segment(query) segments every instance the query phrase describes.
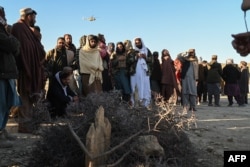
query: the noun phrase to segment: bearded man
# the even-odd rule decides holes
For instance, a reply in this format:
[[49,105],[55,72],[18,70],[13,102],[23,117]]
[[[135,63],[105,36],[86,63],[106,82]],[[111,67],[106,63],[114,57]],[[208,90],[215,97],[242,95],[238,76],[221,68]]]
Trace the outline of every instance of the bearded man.
[[[133,64],[136,64],[131,66],[135,68],[133,71],[134,71],[133,75],[131,72],[130,80],[131,84],[132,94],[136,93],[135,92],[135,89],[137,86],[139,99],[139,104],[147,108],[147,109],[151,109],[151,95],[150,80],[151,70],[152,72],[153,57],[150,50],[146,47],[142,39],[140,38],[135,38],[134,41],[134,50],[137,51],[136,56],[136,57]],[[134,103],[133,99],[132,98],[132,103]]]
[[70,34],[65,34],[64,36],[65,42],[65,46],[67,50],[70,50],[74,52],[74,56],[76,56],[76,47],[72,42],[72,35]]
[[[75,59],[74,58],[74,52],[70,50],[66,49],[65,44],[65,39],[64,37],[60,37],[57,39],[57,43],[55,48],[50,50],[46,53],[46,67],[48,72],[49,70],[49,78],[50,78],[49,82],[51,82],[51,80],[55,75],[57,72],[62,71],[64,67],[69,66],[73,68],[73,70],[75,66],[74,63]],[[72,74],[71,79],[69,85],[71,89],[75,92],[78,92],[78,88],[75,80]]]
[[37,95],[40,95],[43,90],[45,85],[44,74],[44,68],[45,52],[43,46],[32,30],[32,27],[34,27],[36,20],[36,15],[37,15],[36,11],[30,8],[24,8],[20,10],[20,19],[13,25],[11,33],[19,40],[21,44],[20,53],[17,63],[19,71],[18,86],[18,91],[21,97],[22,102],[22,106],[20,108],[19,117],[18,115],[19,121],[18,132],[23,133],[31,133],[33,129],[31,122],[32,122],[32,117],[33,113],[32,109],[37,101]]
[[57,72],[62,71],[65,66],[70,66],[72,63],[74,59],[74,55],[73,51],[67,50],[65,46],[65,41],[64,37],[60,37],[57,39],[57,43],[55,48],[50,50],[46,53],[46,67],[49,72],[50,72],[50,76],[54,77],[54,76]]

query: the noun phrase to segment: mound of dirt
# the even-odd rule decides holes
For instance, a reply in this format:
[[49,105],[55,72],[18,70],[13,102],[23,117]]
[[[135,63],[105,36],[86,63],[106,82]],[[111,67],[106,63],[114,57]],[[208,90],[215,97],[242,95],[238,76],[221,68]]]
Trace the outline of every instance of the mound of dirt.
[[[86,143],[86,135],[88,132],[90,124],[94,122],[97,109],[101,106],[104,108],[105,114],[112,126],[111,131],[110,150],[115,147],[116,147],[135,134],[141,131],[138,135],[124,144],[114,151],[109,154],[107,159],[106,164],[117,164],[116,166],[125,167],[123,166],[130,167],[141,166],[174,165],[190,167],[193,165],[196,160],[191,143],[182,129],[186,127],[186,117],[182,117],[175,109],[174,107],[164,106],[165,104],[161,104],[162,106],[154,106],[152,110],[148,110],[142,107],[130,109],[128,104],[120,101],[120,96],[118,92],[108,93],[110,94],[105,93],[96,95],[94,94],[82,100],[79,106],[70,106],[68,110],[69,112],[69,118],[56,120],[60,121],[43,130],[41,134],[43,140],[37,146],[37,147],[32,154],[33,156],[29,166],[83,166],[85,152],[81,149],[72,136],[67,125],[70,124],[83,143]],[[135,144],[139,136],[144,136],[146,135],[152,135],[157,137],[159,143],[164,150],[164,156],[159,157],[154,155],[145,155],[142,153],[135,150]]]
[[156,136],[160,144],[164,149],[165,153],[165,157],[146,157],[133,151],[133,142],[137,139],[135,138],[109,155],[108,164],[112,164],[118,161],[128,150],[132,150],[117,166],[123,167],[136,166],[144,166],[148,165],[161,167],[166,166],[197,167],[219,167],[223,166],[223,152],[226,150],[249,150],[249,130],[250,126],[249,115],[249,106],[243,107],[239,107],[235,105],[232,107],[227,107],[227,100],[223,96],[221,100],[221,107],[209,107],[206,103],[196,107],[198,111],[193,114],[189,113],[185,118],[177,114],[182,110],[181,106],[173,106],[170,109],[176,114],[166,112],[168,107],[163,109],[156,106],[150,111],[143,108],[129,109],[128,105],[119,101],[119,97],[115,94],[108,95],[103,93],[101,96],[93,96],[86,99],[78,106],[71,106],[70,110],[71,116],[66,119],[61,119],[45,124],[34,134],[24,134],[16,133],[16,120],[10,118],[7,129],[19,138],[13,142],[14,147],[9,149],[0,149],[0,166],[6,167],[13,166],[19,167],[34,166],[84,166],[84,159],[85,153],[79,146],[66,125],[70,124],[83,143],[85,143],[85,137],[91,122],[93,122],[96,110],[101,104],[105,110],[105,116],[110,120],[112,127],[112,138],[110,148],[113,148],[140,130],[145,129],[140,135],[146,135],[150,134]]

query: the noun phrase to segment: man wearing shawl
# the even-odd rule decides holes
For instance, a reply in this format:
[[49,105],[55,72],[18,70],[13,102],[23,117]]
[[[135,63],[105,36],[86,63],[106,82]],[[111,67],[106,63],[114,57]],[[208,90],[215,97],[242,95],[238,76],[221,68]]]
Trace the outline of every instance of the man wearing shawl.
[[[136,58],[134,63],[137,64],[133,67],[135,67],[134,72],[135,73],[131,75],[131,84],[132,94],[133,92],[134,94],[136,86],[138,88],[138,92],[139,100],[140,104],[149,109],[151,101],[151,94],[150,81],[150,77],[152,69],[151,69],[153,62],[153,57],[150,50],[145,46],[141,38],[135,38],[134,43],[134,50],[139,52],[136,54],[137,58]],[[134,100],[132,95],[132,102],[134,105]]]
[[20,108],[19,117],[19,123],[18,132],[23,133],[32,133],[32,126],[31,124],[33,112],[32,109],[33,105],[36,103],[37,95],[40,95],[42,90],[43,90],[45,85],[44,72],[44,68],[43,64],[45,59],[45,52],[43,46],[32,30],[36,21],[36,11],[30,8],[25,8],[20,10],[20,20],[12,26],[12,34],[21,42],[20,55],[17,63],[19,70],[18,87],[18,91],[20,95],[23,104]]
[[189,110],[196,111],[196,102],[197,92],[196,83],[198,80],[198,60],[195,53],[195,49],[189,49],[188,54],[188,55],[184,57],[180,55],[177,56],[177,57],[182,63],[181,77],[182,89],[182,96],[183,110],[183,114],[187,114],[188,106],[190,106],[189,109]]
[[[171,97],[172,96],[173,96],[175,88],[176,89],[178,89],[177,84],[177,82],[175,74],[174,62],[171,57],[169,52],[167,49],[163,49],[162,52],[162,58],[161,56],[162,62],[162,75],[161,79],[162,89],[162,96],[163,96],[165,101],[169,103],[173,101],[169,101]],[[175,99],[174,104],[176,101]]]
[[20,45],[17,39],[12,36],[6,32],[5,27],[7,25],[6,21],[4,8],[0,6],[0,75],[0,129],[0,148],[7,148],[12,147],[12,143],[9,140],[13,138],[13,136],[10,136],[7,132],[5,128],[9,117],[9,112],[11,107],[13,106],[20,105],[20,101],[17,95],[16,88],[16,83],[15,79],[19,78],[18,77],[18,72],[16,64],[15,58],[19,53],[19,49]]
[[81,50],[80,48],[79,57],[80,73],[82,77],[83,91],[83,95],[86,96],[90,93],[98,93],[102,91],[102,79],[103,63],[102,58],[100,54],[100,52],[98,48],[98,37],[94,35],[88,35],[87,39],[86,40],[86,46],[85,44]]

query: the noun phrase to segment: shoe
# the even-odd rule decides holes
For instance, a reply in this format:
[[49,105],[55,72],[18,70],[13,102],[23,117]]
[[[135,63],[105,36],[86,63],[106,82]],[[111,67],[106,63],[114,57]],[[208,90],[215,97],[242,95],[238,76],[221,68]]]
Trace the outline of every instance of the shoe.
[[208,106],[213,106],[213,104],[211,103],[209,103]]
[[237,105],[240,107],[246,107],[244,106],[246,105],[242,104]]
[[198,102],[197,105],[200,105],[200,102]]
[[220,107],[220,104],[215,104],[214,106],[216,107]]
[[8,133],[6,129],[3,129],[2,132],[5,138],[9,140],[13,140],[12,141],[17,139],[17,137],[9,133]]
[[232,107],[233,104],[229,104],[226,106],[231,107]]

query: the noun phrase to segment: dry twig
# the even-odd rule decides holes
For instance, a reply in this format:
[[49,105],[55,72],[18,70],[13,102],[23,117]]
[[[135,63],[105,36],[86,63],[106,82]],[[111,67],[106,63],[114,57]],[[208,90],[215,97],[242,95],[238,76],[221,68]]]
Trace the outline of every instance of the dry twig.
[[91,155],[91,154],[87,149],[78,136],[74,131],[71,125],[69,124],[68,123],[68,127],[71,133],[76,140],[77,142],[80,146],[80,147],[88,157],[90,157],[91,160],[104,156],[110,154],[118,149],[127,143],[135,137],[142,133],[145,130],[142,130],[131,136],[127,139],[122,142],[118,145],[114,147],[110,150],[96,156]]

